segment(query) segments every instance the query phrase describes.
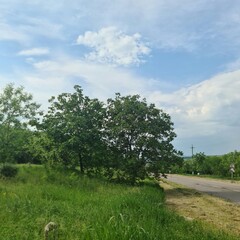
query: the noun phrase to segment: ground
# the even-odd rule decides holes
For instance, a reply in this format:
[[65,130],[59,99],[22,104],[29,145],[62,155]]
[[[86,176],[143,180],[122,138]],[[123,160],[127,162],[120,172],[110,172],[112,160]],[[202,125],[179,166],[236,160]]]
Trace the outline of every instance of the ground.
[[169,208],[176,211],[190,221],[195,220],[202,221],[203,224],[212,225],[218,228],[226,231],[235,235],[240,235],[240,205],[229,202],[222,199],[198,192],[192,189],[185,188],[184,186],[173,183],[164,180],[159,184],[164,188],[166,195],[166,203]]

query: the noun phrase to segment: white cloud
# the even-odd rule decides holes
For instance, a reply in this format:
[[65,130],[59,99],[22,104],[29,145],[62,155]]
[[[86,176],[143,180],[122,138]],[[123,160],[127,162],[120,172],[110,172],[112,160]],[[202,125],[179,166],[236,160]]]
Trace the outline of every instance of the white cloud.
[[[131,94],[142,94],[149,85],[151,85],[148,80],[137,76],[127,69],[122,69],[105,65],[86,62],[64,56],[57,56],[55,60],[47,61],[39,61],[37,60],[28,62],[33,66],[32,71],[24,71],[19,69],[14,72],[12,77],[8,77],[0,76],[0,89],[10,82],[25,86],[27,91],[33,93],[34,99],[43,106],[43,109],[47,110],[48,104],[48,99],[52,96],[56,96],[64,92],[73,92],[73,86],[77,84],[83,87],[84,93],[85,95],[105,101],[109,98],[114,97],[115,93],[119,91],[122,95]],[[1,79],[5,79],[4,83]]]
[[136,76],[128,70],[94,63],[85,62],[80,60],[63,58],[61,60],[51,61],[45,61],[37,62],[33,64],[34,68],[38,71],[39,74],[43,75],[48,78],[62,78],[68,80],[74,79],[74,83],[80,84],[85,86],[84,89],[87,95],[105,100],[109,97],[112,97],[117,92],[124,94],[129,94],[142,93],[148,84],[149,84],[146,79]]
[[33,48],[31,49],[23,50],[18,53],[18,55],[23,56],[37,56],[48,55],[50,53],[48,48]]
[[6,41],[5,40],[15,41],[23,43],[28,42],[29,38],[26,34],[21,31],[16,29],[12,26],[3,22],[0,21],[0,41],[2,40]]
[[[59,94],[63,92],[69,92],[73,91],[73,86],[77,84],[83,87],[85,94],[93,98],[98,98],[103,101],[107,101],[107,98],[114,97],[115,93],[119,91],[122,95],[133,94],[139,94],[145,97],[144,93],[148,90],[155,87],[160,84],[156,80],[143,78],[133,73],[130,69],[114,67],[97,63],[87,62],[61,55],[57,55],[53,60],[41,60],[36,59],[28,62],[33,67],[31,71],[27,70],[15,69],[13,79],[15,83],[18,78],[19,83],[24,85],[28,91],[32,92],[36,98],[37,101],[43,105],[45,109],[48,104],[48,99],[53,95],[57,96]],[[11,81],[8,76],[9,81]]]
[[22,76],[22,81],[23,81],[27,91],[33,93],[34,98],[37,102],[41,104],[42,109],[46,111],[49,105],[48,101],[51,97],[52,96],[56,96],[64,92],[72,91],[72,87],[71,83],[67,81],[63,78],[51,76],[47,76],[43,74],[36,74],[36,73],[29,76]]
[[[221,135],[223,131],[231,131],[235,128],[239,128],[240,107],[239,109],[240,101],[240,97],[239,93],[240,85],[240,70],[231,72],[220,74],[198,84],[185,88],[179,90],[171,94],[164,94],[157,92],[150,96],[150,100],[155,102],[160,106],[164,106],[167,112],[169,112],[176,124],[177,130],[180,135],[185,137],[204,136],[209,136],[214,134]],[[234,131],[232,135],[235,135]]]
[[224,154],[231,151],[240,150],[239,143],[240,137],[239,139],[240,126],[239,122],[240,114],[240,97],[239,93],[240,85],[240,70],[220,74],[198,84],[183,88],[170,94],[164,94],[163,92],[153,91],[148,100],[156,103],[157,106],[163,109],[170,114],[175,126],[175,130],[178,136],[175,142],[175,146],[179,149],[184,151],[186,155],[191,155],[190,147],[193,143],[196,148],[194,152],[204,152],[207,154]]
[[19,18],[20,24],[15,28],[17,28],[22,32],[26,34],[33,40],[34,40],[40,37],[46,38],[50,40],[50,39],[54,39],[63,40],[64,36],[62,32],[62,25],[58,23],[54,20],[53,22],[50,18],[47,19],[43,16],[39,17],[31,16],[23,16]]
[[141,40],[141,35],[137,33],[131,36],[127,35],[120,31],[115,27],[101,28],[98,32],[87,31],[84,35],[80,35],[77,40],[77,44],[80,44],[89,47],[94,50],[85,56],[89,60],[98,62],[103,63],[107,63],[126,66],[133,64],[138,64],[143,62],[142,57],[150,53],[150,48],[145,44]]

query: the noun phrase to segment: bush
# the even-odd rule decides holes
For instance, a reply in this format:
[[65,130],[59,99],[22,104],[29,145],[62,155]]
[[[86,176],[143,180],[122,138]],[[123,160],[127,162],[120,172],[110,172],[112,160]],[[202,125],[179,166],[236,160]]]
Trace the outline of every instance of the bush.
[[14,177],[16,176],[18,172],[18,168],[16,166],[10,165],[2,165],[4,166],[0,167],[0,176],[2,176],[8,178]]

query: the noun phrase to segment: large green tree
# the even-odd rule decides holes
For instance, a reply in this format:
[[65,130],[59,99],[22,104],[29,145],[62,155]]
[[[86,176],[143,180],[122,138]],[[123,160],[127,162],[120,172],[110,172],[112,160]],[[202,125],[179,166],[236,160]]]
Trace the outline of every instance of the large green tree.
[[12,162],[16,161],[16,158],[22,150],[25,143],[26,143],[27,137],[29,133],[27,129],[31,121],[35,120],[42,113],[39,110],[40,105],[33,101],[33,97],[30,93],[25,92],[23,87],[16,87],[12,84],[8,84],[3,90],[0,94],[0,162]]
[[109,99],[107,107],[106,129],[108,145],[117,161],[112,161],[112,167],[116,169],[120,178],[134,183],[137,181],[146,177],[148,171],[154,172],[156,175],[167,170],[171,164],[178,160],[181,154],[175,150],[171,142],[173,141],[176,136],[173,130],[173,123],[172,123],[169,115],[157,108],[152,104],[148,105],[145,99],[141,100],[140,96],[136,95],[123,97],[117,93],[115,99]]
[[45,115],[43,121],[43,128],[46,132],[48,136],[54,143],[54,148],[58,149],[56,156],[56,160],[60,161],[67,167],[75,167],[79,165],[81,172],[95,168],[102,164],[98,163],[102,160],[103,156],[101,152],[104,146],[102,139],[102,126],[104,115],[104,111],[103,104],[96,99],[91,99],[88,97],[83,95],[82,89],[79,85],[74,86],[75,92],[71,93],[62,93],[57,98],[53,97],[50,100],[51,106],[49,107],[48,114]]

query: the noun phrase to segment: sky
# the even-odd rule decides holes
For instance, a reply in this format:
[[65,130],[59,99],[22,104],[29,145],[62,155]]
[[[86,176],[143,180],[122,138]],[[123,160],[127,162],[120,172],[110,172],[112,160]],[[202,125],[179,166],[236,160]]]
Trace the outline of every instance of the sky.
[[173,142],[176,149],[182,151],[185,156],[190,156],[194,146],[194,153],[203,152],[207,155],[219,155],[240,149],[240,0],[94,0],[90,1],[84,0],[0,0],[0,93],[7,83],[13,83],[17,86],[21,85],[34,96],[34,100],[42,105],[42,109],[47,109],[49,98],[65,92],[73,92],[73,85],[81,85],[85,95],[104,101],[109,98],[113,98],[116,92],[120,92],[123,96],[131,94],[138,94],[169,114],[174,124],[174,129],[178,137]]

